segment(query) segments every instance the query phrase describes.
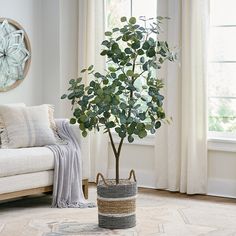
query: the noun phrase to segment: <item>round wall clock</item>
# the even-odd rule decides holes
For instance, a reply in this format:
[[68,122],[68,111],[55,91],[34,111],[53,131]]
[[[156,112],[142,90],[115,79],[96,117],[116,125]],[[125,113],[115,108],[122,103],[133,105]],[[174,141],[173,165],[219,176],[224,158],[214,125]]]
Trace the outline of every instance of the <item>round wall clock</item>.
[[30,64],[31,52],[30,42],[28,37],[25,31],[22,26],[13,20],[5,18],[0,18],[0,92],[5,92],[10,90],[14,88],[20,84],[24,79],[29,69]]

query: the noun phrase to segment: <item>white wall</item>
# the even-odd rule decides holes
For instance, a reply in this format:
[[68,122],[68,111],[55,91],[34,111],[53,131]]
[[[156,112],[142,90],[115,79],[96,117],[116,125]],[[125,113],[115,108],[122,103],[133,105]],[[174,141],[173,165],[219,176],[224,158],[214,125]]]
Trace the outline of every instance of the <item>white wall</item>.
[[[209,150],[208,153],[208,191],[209,195],[221,196],[232,197],[236,198],[236,152],[226,151],[216,150],[218,149],[216,146],[215,150]],[[234,145],[235,147],[235,142]]]
[[22,25],[27,33],[29,37],[31,45],[32,51],[31,65],[27,76],[23,82],[16,88],[8,92],[0,93],[0,104],[9,103],[14,103],[23,102],[29,105],[33,105],[42,103],[42,14],[42,0],[0,0],[0,17],[10,18],[16,21]]
[[24,102],[28,105],[35,105],[45,103],[55,104],[55,113],[56,117],[70,117],[70,103],[65,101],[60,100],[61,95],[66,91],[69,79],[77,77],[77,68],[78,62],[77,58],[78,48],[77,50],[78,37],[77,33],[78,29],[77,11],[78,12],[77,0],[72,0],[68,1],[64,0],[0,0],[0,17],[5,17],[14,19],[23,26],[29,37],[32,49],[32,55],[30,69],[24,81],[16,88],[10,91],[4,93],[0,93],[0,104]]

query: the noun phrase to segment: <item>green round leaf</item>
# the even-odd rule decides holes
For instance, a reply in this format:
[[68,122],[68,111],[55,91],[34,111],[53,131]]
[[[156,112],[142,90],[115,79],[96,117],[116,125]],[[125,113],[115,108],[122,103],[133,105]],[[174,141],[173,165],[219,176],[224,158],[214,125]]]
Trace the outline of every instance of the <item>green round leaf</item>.
[[145,62],[145,58],[143,57],[141,57],[140,60],[141,63],[144,63]]
[[102,43],[102,45],[107,46],[107,48],[110,44],[108,40],[104,40]]
[[134,139],[131,135],[127,137],[129,138],[128,139],[129,143],[131,143],[135,140]]
[[117,43],[113,43],[112,46],[112,50],[115,51],[117,49],[119,49],[119,45]]
[[112,120],[110,123],[109,121],[106,125],[107,128],[114,128],[115,126],[115,124]]
[[84,122],[87,120],[87,116],[85,115],[81,115],[80,118],[81,121]]
[[97,72],[93,75],[97,78],[99,78],[103,76],[98,72]]
[[104,85],[106,85],[110,82],[109,81],[108,79],[104,79],[103,82]]
[[108,51],[106,50],[104,50],[99,54],[103,56],[107,55]]
[[140,42],[135,42],[133,43],[132,43],[131,47],[134,49],[138,49],[140,46]]
[[120,74],[118,77],[118,79],[122,81],[126,79],[126,76],[124,74]]
[[111,76],[114,80],[116,77],[116,73],[111,73]]
[[139,116],[140,120],[145,120],[146,119],[146,115],[144,111],[143,113],[140,113]]
[[132,50],[129,48],[125,48],[125,53],[128,54],[132,54]]
[[128,107],[127,106],[125,103],[121,103],[120,106],[121,109],[124,110]]
[[136,22],[136,18],[135,17],[131,17],[129,20],[130,25],[131,24],[135,24]]
[[147,130],[151,130],[153,127],[154,126],[150,124],[146,124],[145,127]]
[[155,134],[156,130],[153,128],[150,130],[151,134]]
[[112,36],[112,32],[108,31],[106,31],[105,34],[105,36]]
[[148,50],[150,47],[149,43],[146,41],[145,41],[142,47],[144,50]]
[[126,136],[126,132],[119,132],[119,134],[118,134],[120,138],[125,138]]
[[155,124],[155,129],[157,129],[161,127],[161,122],[159,121],[158,120]]
[[121,132],[121,128],[120,127],[116,127],[115,130],[118,134],[119,133]]
[[109,118],[110,117],[110,113],[106,111],[107,112],[103,112],[105,113],[103,114],[105,118]]
[[76,123],[76,119],[75,118],[71,118],[70,120],[70,124],[75,124]]
[[130,39],[130,36],[128,35],[123,35],[122,40],[126,42]]
[[121,17],[120,21],[121,19],[121,22],[123,22],[127,21],[127,18],[125,17]]
[[119,28],[113,28],[112,31],[115,32],[119,31]]
[[134,74],[135,73],[131,70],[128,70],[126,74],[128,76],[133,76]]
[[102,89],[98,89],[97,92],[98,95],[101,96],[103,95],[103,90]]
[[77,78],[76,82],[79,83],[81,83],[82,79],[82,77],[78,77],[80,78]]
[[144,53],[145,52],[141,49],[140,49],[137,51],[138,55],[143,55]]
[[117,37],[116,41],[119,41],[122,37],[123,36],[118,36],[120,37]]
[[110,66],[109,68],[108,66],[108,70],[111,72],[116,72],[116,69],[114,67]]
[[82,134],[83,137],[86,137],[87,135],[87,131],[83,131]]
[[68,96],[69,101],[70,100],[74,99],[76,95],[75,92],[70,93]]
[[91,64],[88,68],[89,72],[90,71],[92,70],[94,66],[92,65]]
[[144,71],[147,71],[148,69],[148,63],[147,62],[144,64],[143,65],[142,67]]
[[65,94],[64,93],[61,97],[61,99],[63,99],[67,98],[67,95]]
[[156,53],[154,49],[155,48],[150,48],[146,53],[147,56],[150,57],[154,57]]
[[147,134],[146,130],[141,130],[141,132],[140,130],[138,134],[139,138],[143,138],[147,136]]

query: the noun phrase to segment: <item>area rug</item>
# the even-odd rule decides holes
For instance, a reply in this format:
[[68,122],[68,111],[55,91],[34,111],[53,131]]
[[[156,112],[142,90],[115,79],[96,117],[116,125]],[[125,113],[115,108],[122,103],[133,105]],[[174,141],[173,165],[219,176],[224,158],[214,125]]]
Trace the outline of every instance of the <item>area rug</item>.
[[[200,235],[219,236],[236,235],[236,204],[224,202],[205,201],[202,199],[191,198],[165,194],[159,194],[156,190],[153,194],[139,193],[137,211],[137,227],[124,230],[111,230],[99,228],[97,224],[97,208],[85,209],[58,209],[50,208],[50,196],[34,198],[30,198],[8,203],[0,204],[0,236],[56,236],[99,235],[144,236],[166,235],[171,236],[191,236]],[[90,197],[95,201],[95,190],[91,190]]]

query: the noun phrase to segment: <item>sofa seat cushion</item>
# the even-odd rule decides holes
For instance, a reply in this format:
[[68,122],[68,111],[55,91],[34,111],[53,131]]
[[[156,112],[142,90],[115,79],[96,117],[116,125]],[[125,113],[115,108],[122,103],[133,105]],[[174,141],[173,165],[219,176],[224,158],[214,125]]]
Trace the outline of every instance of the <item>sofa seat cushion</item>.
[[52,170],[54,169],[54,157],[52,151],[45,147],[32,147],[34,148],[30,148],[8,149],[0,149],[0,177],[3,177],[16,175],[30,173],[43,171]]
[[53,176],[54,172],[52,170],[48,171],[44,171],[19,175],[17,175],[5,177],[0,178],[0,194],[8,193],[25,190],[48,186],[51,186],[53,183]]

